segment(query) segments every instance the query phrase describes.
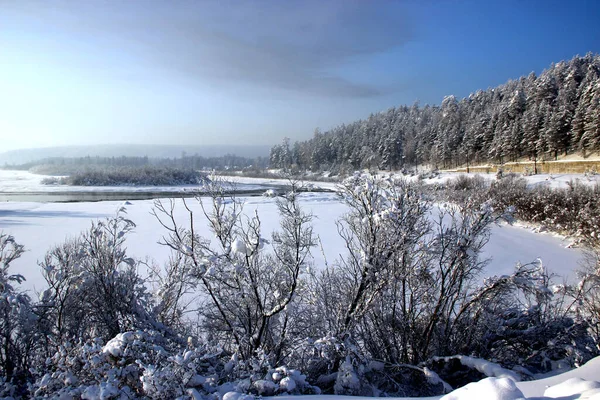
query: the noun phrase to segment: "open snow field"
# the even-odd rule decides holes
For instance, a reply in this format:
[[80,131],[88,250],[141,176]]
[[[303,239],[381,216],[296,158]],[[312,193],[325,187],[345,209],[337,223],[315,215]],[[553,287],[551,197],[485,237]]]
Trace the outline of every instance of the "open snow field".
[[[109,201],[105,202],[55,203],[31,203],[9,202],[0,203],[0,229],[14,236],[20,244],[25,245],[27,252],[13,264],[13,273],[22,273],[27,279],[26,286],[31,289],[40,289],[44,286],[37,263],[51,247],[89,228],[91,220],[113,216],[124,202]],[[516,262],[527,263],[539,257],[550,271],[564,277],[575,278],[575,271],[583,257],[581,250],[574,248],[566,248],[568,242],[554,235],[536,233],[528,229],[516,226],[503,225],[493,227],[490,241],[484,249],[483,257],[491,259],[485,275],[511,274]],[[322,267],[325,262],[332,263],[343,251],[343,244],[337,233],[335,221],[346,212],[346,208],[332,193],[307,193],[301,195],[301,206],[315,215],[314,230],[321,240],[322,248],[313,248],[315,268]],[[170,249],[157,244],[166,232],[151,213],[154,204],[153,200],[133,201],[127,207],[128,217],[136,223],[137,227],[127,240],[128,255],[143,259],[147,257],[160,265],[168,259]],[[244,197],[244,211],[251,216],[256,209],[260,217],[264,236],[270,238],[270,233],[279,226],[275,199],[262,197]],[[196,212],[195,230],[205,237],[211,236],[203,218],[199,218],[202,213],[200,206],[193,198],[187,200]],[[188,220],[178,199],[178,220],[183,224]]]
[[[28,279],[24,286],[34,292],[38,292],[45,287],[37,263],[50,247],[90,227],[90,220],[112,216],[124,202],[66,203],[15,203],[0,203],[0,229],[15,236],[18,241],[26,246],[27,252],[13,264],[12,273],[21,273]],[[528,262],[540,257],[547,268],[554,273],[573,278],[582,254],[579,249],[565,248],[565,241],[556,236],[537,233],[522,227],[503,225],[493,228],[491,239],[484,249],[484,256],[492,259],[484,273],[490,275],[510,273],[517,261]],[[600,383],[594,381],[600,380],[600,358],[593,360],[584,367],[555,377],[537,381],[515,383],[511,380],[491,378],[468,385],[447,395],[446,400],[489,399],[509,400],[523,398],[600,399]],[[321,240],[323,249],[313,249],[315,267],[323,266],[326,259],[330,264],[343,250],[343,243],[337,234],[335,222],[346,210],[333,193],[306,193],[301,196],[301,203],[305,210],[310,211],[315,215],[314,230]],[[138,226],[127,240],[128,255],[140,258],[148,257],[160,264],[167,260],[170,250],[157,244],[165,232],[151,214],[154,202],[150,200],[136,201],[126,206],[128,215]],[[243,199],[245,212],[252,215],[256,209],[260,217],[265,235],[277,228],[277,211],[274,198],[249,197]],[[211,235],[200,217],[196,223],[197,231],[207,237]],[[312,400],[351,400],[338,396],[307,396]],[[197,215],[201,214],[200,206],[194,199],[187,199]],[[179,199],[179,211],[177,218],[182,223],[187,220]],[[281,400],[292,400],[284,396]],[[441,395],[430,399],[441,399]]]
[[[13,272],[19,272],[27,278],[26,287],[38,290],[44,286],[37,263],[51,247],[89,228],[91,220],[113,216],[123,203],[122,201],[69,203],[15,202],[0,202],[0,229],[16,237],[17,241],[25,245],[27,251],[13,266]],[[539,257],[550,271],[567,279],[573,279],[583,257],[581,250],[567,247],[569,242],[553,234],[538,234],[524,227],[504,225],[494,227],[490,241],[484,249],[483,257],[492,259],[486,270],[486,276],[510,274],[517,262],[528,263]],[[333,193],[306,193],[301,196],[301,205],[314,214],[314,231],[320,238],[323,247],[312,249],[316,268],[335,261],[343,250],[343,244],[337,233],[335,221],[347,211]],[[165,232],[152,215],[154,200],[137,200],[127,207],[128,215],[138,226],[126,241],[130,256],[150,259],[161,265],[168,259],[169,249],[157,244]],[[131,191],[132,187],[81,187],[41,185],[44,176],[22,171],[0,171],[0,193],[20,193],[52,191]],[[274,199],[262,197],[244,197],[245,211],[251,215],[256,210],[261,218],[263,233],[267,238],[278,225],[277,211]],[[236,177],[228,180],[234,180],[239,188],[271,188],[286,184],[285,180]],[[532,184],[567,182],[577,176],[547,179],[539,175],[535,177],[528,177]],[[172,192],[192,189],[187,187],[158,187],[148,188],[134,187],[135,191],[141,192],[145,190]],[[204,220],[196,218],[196,230],[205,236],[211,237]],[[334,189],[336,185],[329,183],[313,182],[314,186],[326,189]],[[449,173],[440,175],[435,181],[442,182],[457,175]],[[199,216],[202,211],[194,199],[189,199]],[[187,220],[185,213],[181,212],[178,218],[182,224]],[[491,179],[494,175],[482,175]]]
[[[15,236],[18,242],[26,246],[27,252],[13,263],[11,272],[23,274],[27,279],[24,286],[34,294],[44,288],[44,283],[37,263],[51,247],[89,228],[91,220],[113,216],[124,203],[123,201],[69,203],[0,202],[0,230]],[[517,262],[528,263],[539,257],[550,271],[572,281],[584,256],[580,249],[567,247],[569,242],[555,235],[535,232],[524,227],[504,225],[493,227],[490,241],[484,249],[483,257],[491,259],[483,276],[510,274]],[[447,395],[446,399],[498,399],[505,400],[523,398],[600,399],[600,368],[600,358],[591,361],[584,367],[546,379],[528,382],[515,382],[505,379],[490,378],[469,385]],[[338,236],[335,221],[346,212],[346,208],[333,193],[305,193],[300,196],[302,208],[314,214],[314,230],[323,246],[313,249],[314,264],[316,268],[322,268],[326,262],[330,264],[344,251],[343,242]],[[165,232],[152,214],[154,200],[138,200],[126,205],[128,217],[136,223],[136,228],[127,240],[128,254],[133,257],[151,260],[160,265],[168,259],[170,249],[157,244]],[[0,192],[19,192],[53,190],[93,190],[97,188],[76,188],[61,186],[45,186],[40,184],[41,176],[24,172],[0,171]],[[269,237],[271,232],[277,228],[278,220],[275,199],[265,197],[243,197],[245,214],[252,215],[256,210],[260,216],[264,236]],[[195,229],[203,236],[210,238],[199,204],[193,199],[188,199],[188,203],[196,213]],[[254,185],[266,187],[280,185],[280,181],[238,178],[240,185]],[[188,220],[180,200],[175,200],[178,204],[177,221],[183,223]],[[307,400],[322,400],[329,398],[336,400],[350,400],[339,396],[308,396]],[[531,184],[551,184],[555,186],[556,178],[547,181],[538,176]],[[119,188],[101,188],[107,190],[123,190]],[[567,182],[571,179],[564,178],[557,182]],[[169,192],[183,188],[168,188]],[[284,395],[280,400],[291,400]],[[331,183],[322,185],[331,189]],[[450,177],[441,176],[440,181]]]
[[[65,202],[88,201],[104,201],[130,199],[145,199],[165,197],[191,197],[199,190],[199,185],[159,186],[134,186],[130,185],[108,186],[78,186],[51,184],[42,184],[43,179],[49,176],[35,174],[25,171],[0,170],[0,201],[35,202]],[[287,180],[277,179],[256,179],[240,177],[226,177],[222,179],[228,182],[229,189],[241,194],[250,195],[256,195],[270,189],[276,192],[283,186],[287,184]],[[318,184],[308,184],[316,191],[330,191],[334,189],[335,185],[331,183],[320,183]]]

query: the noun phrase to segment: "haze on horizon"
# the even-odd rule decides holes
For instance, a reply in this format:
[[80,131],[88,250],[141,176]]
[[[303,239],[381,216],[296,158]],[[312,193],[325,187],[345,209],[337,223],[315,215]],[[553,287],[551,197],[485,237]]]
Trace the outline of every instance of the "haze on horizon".
[[467,1],[177,1],[155,0],[122,2],[114,0],[66,1],[0,0],[0,151],[36,147],[105,144],[275,144],[286,136],[298,141],[311,137],[316,127],[326,129],[400,104],[439,104],[445,95],[465,96],[477,90],[492,87],[533,71],[539,73],[551,63],[600,50],[600,1],[535,1],[513,0],[497,2]]

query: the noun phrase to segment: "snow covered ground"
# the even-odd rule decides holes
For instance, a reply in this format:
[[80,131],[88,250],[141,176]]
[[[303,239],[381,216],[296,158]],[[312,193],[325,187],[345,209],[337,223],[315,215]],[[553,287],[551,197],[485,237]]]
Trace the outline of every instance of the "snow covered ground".
[[[37,262],[42,259],[46,251],[54,245],[89,228],[91,220],[113,216],[122,204],[122,200],[105,202],[57,203],[10,202],[0,203],[0,230],[15,236],[18,242],[25,245],[27,252],[13,264],[12,273],[21,273],[28,279],[24,286],[35,293],[45,286]],[[483,256],[492,258],[485,272],[485,276],[511,273],[516,262],[528,263],[539,257],[550,271],[571,280],[575,279],[575,273],[583,256],[581,250],[566,247],[569,243],[560,237],[550,234],[541,234],[520,226],[501,225],[493,228],[491,239],[484,249]],[[523,398],[600,399],[600,369],[600,357],[576,370],[538,381],[514,383],[507,379],[489,378],[467,386],[449,394],[445,399],[512,399]],[[305,193],[300,196],[302,207],[315,215],[314,231],[319,237],[323,247],[313,249],[315,267],[322,267],[326,262],[331,263],[343,252],[343,244],[337,233],[335,222],[346,210],[333,193]],[[152,200],[133,201],[127,207],[128,216],[137,224],[135,231],[127,238],[128,255],[140,258],[147,257],[159,264],[167,260],[170,250],[157,244],[165,232],[150,213],[154,204]],[[24,172],[0,171],[0,192],[19,192],[53,190],[69,190],[70,187],[41,185],[40,180],[44,177]],[[263,197],[244,197],[245,213],[254,213],[255,209],[260,215],[265,237],[278,226],[277,210],[274,199]],[[277,180],[242,178],[235,178],[240,185],[276,186],[286,183]],[[529,178],[532,184],[567,182],[570,178],[555,178],[547,181],[540,176],[535,176],[536,180]],[[210,237],[208,230],[200,217],[196,222],[196,227],[201,235]],[[350,400],[339,396],[307,396],[314,400],[323,400],[330,398],[337,400]],[[181,223],[187,220],[180,203],[177,216]],[[188,200],[197,214],[201,214],[200,206],[192,200]],[[321,187],[332,188],[333,184],[315,183]],[[437,180],[449,179],[452,174],[445,174]],[[119,188],[103,188],[103,190],[123,190]],[[93,192],[98,188],[82,188]],[[168,188],[167,192],[182,188]],[[284,396],[279,400],[291,400]],[[493,179],[492,175],[485,177]]]
[[[444,396],[427,397],[420,398],[420,400],[508,400],[531,399],[539,400],[548,399],[572,400],[579,399],[600,400],[600,356],[581,367],[550,378],[524,382],[515,382],[509,378],[487,378],[460,388]],[[302,396],[302,400],[352,400],[367,399],[363,397],[313,395],[315,396]],[[279,396],[270,399],[277,400],[296,400],[299,396]],[[390,398],[394,400],[407,400],[412,398]]]
[[[37,264],[49,248],[89,228],[91,220],[113,216],[122,202],[107,201],[103,202],[61,203],[8,202],[0,203],[0,229],[14,235],[29,251],[13,265],[28,279],[27,287],[38,289],[43,286]],[[581,250],[566,248],[569,242],[553,234],[537,234],[524,227],[503,225],[494,228],[491,240],[485,248],[483,256],[492,259],[486,271],[486,275],[499,275],[511,273],[516,262],[527,263],[540,257],[549,270],[563,277],[573,279],[582,257]],[[316,267],[322,266],[326,262],[332,263],[343,250],[342,242],[337,233],[335,221],[345,212],[345,208],[332,193],[306,193],[301,196],[303,207],[315,214],[314,229],[321,240],[324,249],[313,249]],[[127,207],[129,216],[137,225],[135,232],[127,239],[130,255],[142,258],[148,257],[160,264],[167,260],[169,252],[164,246],[155,245],[165,233],[150,212],[153,207],[153,200],[140,200]],[[192,189],[184,187],[161,187],[157,188],[131,187],[80,187],[41,185],[42,176],[23,171],[0,171],[0,193],[4,192],[85,191],[141,191],[147,190],[172,192]],[[261,217],[265,236],[278,227],[277,212],[274,199],[260,197],[244,197],[246,212],[253,213],[256,209]],[[226,177],[242,188],[261,188],[286,185],[286,180],[236,177]],[[335,189],[334,183],[311,182],[316,188]],[[202,235],[209,236],[209,232],[201,221],[196,221]],[[453,178],[456,174],[448,173],[434,179],[439,182]],[[537,175],[535,180],[528,176],[532,183],[541,182],[542,176]],[[196,205],[196,211],[200,214],[200,207]],[[494,179],[492,174],[483,177]],[[181,223],[186,217],[181,213]]]
[[[25,245],[27,252],[13,264],[14,271],[23,274],[27,279],[27,287],[38,290],[44,286],[37,263],[49,248],[89,228],[91,220],[113,216],[123,202],[38,203],[0,202],[0,229],[15,236],[18,242]],[[550,271],[565,277],[575,278],[575,271],[583,257],[580,249],[566,248],[567,241],[553,235],[536,233],[522,227],[504,225],[493,228],[491,239],[485,248],[483,256],[492,259],[486,270],[486,275],[511,274],[516,262],[527,263],[539,257]],[[337,233],[335,222],[346,210],[333,193],[306,193],[301,195],[301,203],[304,209],[315,214],[314,231],[320,238],[323,249],[313,249],[315,267],[323,266],[325,262],[332,263],[343,250],[343,244]],[[152,200],[142,200],[127,206],[128,215],[137,225],[136,230],[126,239],[130,256],[141,258],[149,257],[161,265],[168,259],[169,251],[165,246],[156,245],[165,232],[150,213],[154,204]],[[268,237],[279,226],[275,199],[262,197],[246,197],[244,211],[250,214],[257,210],[261,219],[264,235]],[[196,220],[196,229],[202,236],[211,237],[201,217]],[[180,203],[178,217],[181,223],[186,222],[186,216]],[[189,202],[200,216],[201,210],[199,205],[192,198]]]
[[[537,174],[539,175],[523,176],[531,187],[540,186],[548,186],[554,188],[566,188],[570,182],[579,182],[583,184],[590,185],[600,184],[600,174],[593,175],[573,174]],[[261,182],[271,184],[269,185],[285,184],[285,180],[278,179],[238,177],[238,176],[225,177],[234,182],[238,182],[241,184],[256,184]],[[427,184],[442,184],[461,175],[466,175],[465,173],[455,172],[443,172],[433,178],[427,178],[422,181]],[[411,181],[417,181],[418,175],[403,175],[398,172],[387,172],[381,171],[378,175],[386,175],[401,176]],[[336,184],[331,182],[325,182],[311,181],[310,183],[317,187],[333,190],[335,189]],[[479,175],[488,181],[492,181],[496,180],[496,173],[487,174],[483,173],[472,173],[467,176],[472,176]]]
[[[71,192],[75,191],[98,192],[124,191],[131,192],[158,192],[174,192],[194,189],[196,186],[161,186],[157,187],[137,186],[78,186],[56,185],[45,185],[40,182],[48,176],[30,173],[26,171],[0,170],[0,193],[62,192]],[[569,182],[576,181],[590,185],[600,184],[600,174],[593,175],[571,174],[541,174],[524,177],[531,186],[546,185],[557,188],[566,187]],[[254,178],[235,176],[227,176],[222,178],[237,184],[240,190],[245,190],[263,187],[272,187],[283,186],[287,184],[287,180],[272,178]],[[449,172],[444,172],[433,178],[423,179],[426,184],[443,183],[465,173]],[[322,182],[312,181],[308,184],[318,188],[334,190],[336,184],[331,182]],[[469,174],[469,176],[479,175],[487,180],[496,180],[496,174]],[[410,176],[408,175],[404,177],[411,180],[418,180],[416,175]],[[400,173],[391,173],[397,177]]]
[[[588,185],[600,184],[600,174],[593,175],[573,174],[537,174],[539,175],[523,176],[531,187],[546,185],[553,188],[565,188],[571,182],[579,182]],[[428,184],[439,183],[443,183],[460,175],[474,176],[478,175],[489,181],[496,180],[496,173],[485,174],[481,173],[476,174],[474,173],[468,174],[457,172],[444,172],[433,178],[424,179],[423,182]],[[417,180],[416,176],[408,178],[412,180]]]
[[[184,192],[198,189],[198,185],[170,186],[132,186],[128,185],[116,186],[81,186],[59,185],[48,185],[42,184],[42,180],[49,177],[45,175],[34,174],[26,171],[4,170],[0,170],[0,194],[5,193],[55,193],[78,192],[134,192],[138,193],[149,192]],[[239,177],[223,177],[223,179],[229,182],[235,183],[235,189],[240,190],[257,190],[262,188],[283,186],[289,183],[285,180],[279,179],[262,179]],[[313,187],[332,189],[336,186],[334,183],[312,183]]]

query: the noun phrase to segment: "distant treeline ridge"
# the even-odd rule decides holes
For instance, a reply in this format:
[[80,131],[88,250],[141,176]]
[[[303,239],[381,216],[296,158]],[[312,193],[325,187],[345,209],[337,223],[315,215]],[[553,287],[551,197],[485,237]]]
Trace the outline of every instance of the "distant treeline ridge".
[[478,91],[461,100],[453,96],[446,96],[439,106],[424,105],[400,106],[375,114],[364,120],[338,126],[326,132],[317,129],[312,139],[291,144],[288,138],[271,149],[270,162],[272,167],[287,168],[294,167],[305,170],[341,172],[364,168],[398,169],[425,164],[438,168],[447,168],[484,163],[502,163],[526,158],[531,160],[556,159],[560,154],[579,153],[584,156],[600,151],[600,55],[589,54],[553,64],[539,76],[532,73],[494,88]]
[[180,158],[155,158],[130,156],[110,157],[91,156],[81,157],[58,157],[46,158],[36,161],[18,165],[5,165],[4,168],[27,170],[35,173],[53,175],[69,175],[90,170],[97,170],[105,168],[132,167],[144,167],[148,166],[203,170],[201,169],[218,170],[256,168],[266,168],[268,161],[265,157],[249,158],[229,154],[217,157],[204,157],[197,155],[188,155],[183,152]]

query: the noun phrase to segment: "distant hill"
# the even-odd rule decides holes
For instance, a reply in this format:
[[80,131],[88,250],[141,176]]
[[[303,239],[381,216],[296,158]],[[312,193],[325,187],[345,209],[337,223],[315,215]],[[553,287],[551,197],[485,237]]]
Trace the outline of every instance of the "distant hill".
[[0,153],[0,165],[7,164],[21,164],[52,157],[84,157],[88,156],[95,157],[146,156],[150,158],[168,158],[181,157],[184,152],[189,156],[196,154],[203,157],[217,157],[229,154],[247,158],[264,157],[269,156],[270,146],[266,145],[163,145],[141,145],[130,144],[126,145],[101,145],[79,146],[66,146],[42,148],[34,148],[14,150]]

